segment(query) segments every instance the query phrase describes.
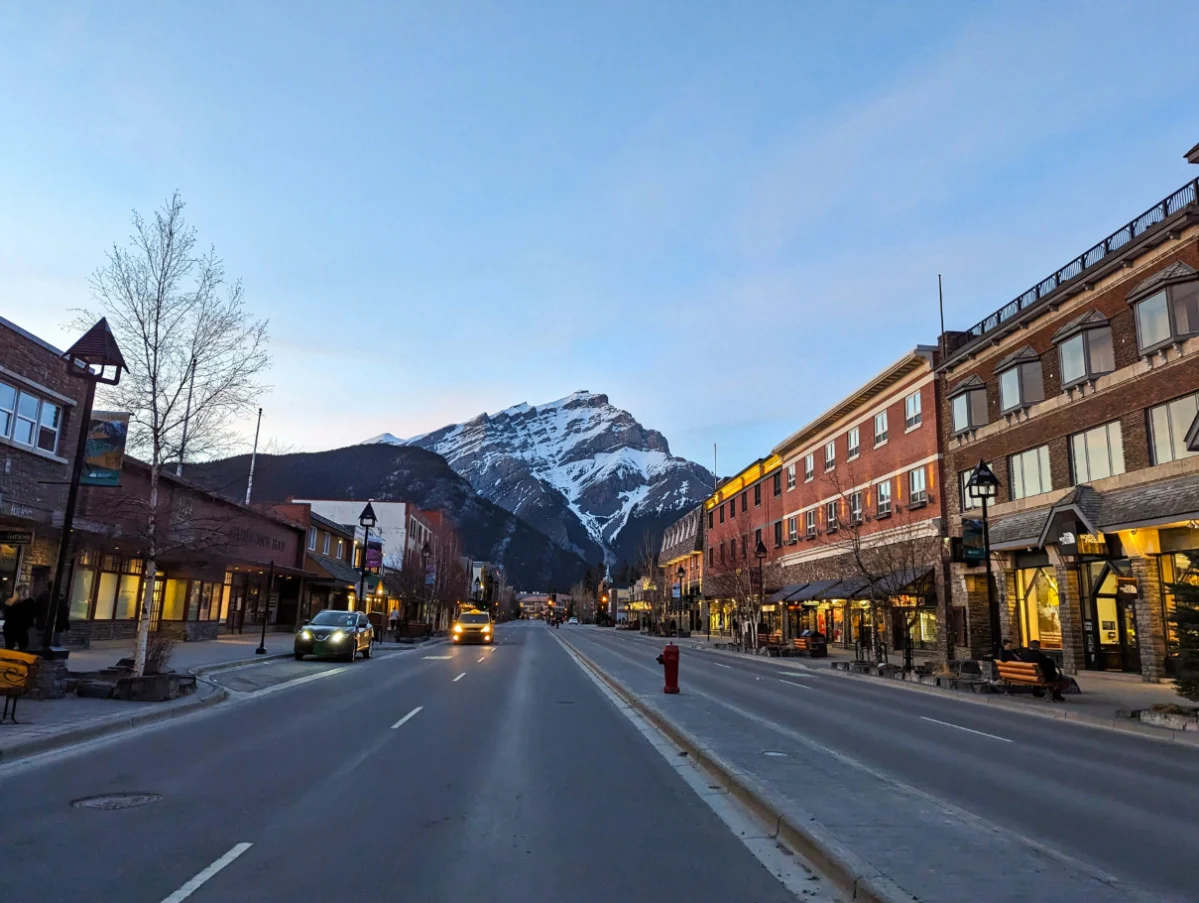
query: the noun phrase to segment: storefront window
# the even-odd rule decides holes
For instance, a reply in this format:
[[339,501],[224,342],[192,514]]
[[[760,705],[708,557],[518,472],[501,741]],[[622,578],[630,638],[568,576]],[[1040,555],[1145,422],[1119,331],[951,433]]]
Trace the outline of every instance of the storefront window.
[[189,580],[172,578],[165,581],[165,587],[161,610],[161,620],[182,620],[185,608],[186,596]]
[[112,620],[117,590],[120,578],[119,574],[105,570],[99,576],[99,585],[96,598],[94,620]]
[[9,544],[0,544],[0,600],[7,601],[13,594],[15,590],[19,556],[19,546]]
[[95,584],[96,572],[90,568],[77,567],[72,582],[69,616],[72,621],[88,619],[92,591]]
[[1178,655],[1178,635],[1172,620],[1176,605],[1175,595],[1170,591],[1170,584],[1179,583],[1199,584],[1199,551],[1166,554],[1161,556],[1163,599],[1163,614],[1166,627],[1167,651],[1169,655]]
[[123,619],[135,619],[138,613],[139,603],[140,577],[135,574],[126,574],[121,576],[118,589],[115,617]]
[[1018,615],[1021,632],[1021,643],[1025,646],[1037,639],[1045,649],[1062,649],[1062,637],[1060,615],[1060,601],[1055,577],[1047,567],[1016,570]]

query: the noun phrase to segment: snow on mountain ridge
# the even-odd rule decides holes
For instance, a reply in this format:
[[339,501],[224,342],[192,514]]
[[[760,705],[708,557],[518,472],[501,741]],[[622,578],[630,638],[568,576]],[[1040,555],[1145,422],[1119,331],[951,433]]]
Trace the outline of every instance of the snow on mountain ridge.
[[531,521],[566,547],[586,554],[584,535],[607,553],[618,535],[636,517],[657,517],[692,506],[702,499],[712,478],[700,465],[672,455],[664,435],[645,428],[627,412],[610,404],[607,396],[583,390],[543,405],[518,404],[493,414],[484,413],[464,423],[451,425],[405,441],[386,433],[367,441],[411,444],[437,452],[482,495]]

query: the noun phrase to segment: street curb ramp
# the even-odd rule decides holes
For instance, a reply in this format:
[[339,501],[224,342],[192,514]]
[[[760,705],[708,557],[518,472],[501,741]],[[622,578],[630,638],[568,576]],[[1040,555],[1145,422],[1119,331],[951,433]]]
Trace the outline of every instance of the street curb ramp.
[[801,819],[783,813],[769,798],[762,788],[747,775],[724,761],[687,732],[675,725],[614,679],[569,641],[562,639],[576,657],[626,703],[689,755],[697,765],[722,782],[723,788],[765,824],[773,827],[771,836],[805,859],[852,901],[864,903],[914,903],[918,898],[900,887],[817,825],[815,816],[805,813]]

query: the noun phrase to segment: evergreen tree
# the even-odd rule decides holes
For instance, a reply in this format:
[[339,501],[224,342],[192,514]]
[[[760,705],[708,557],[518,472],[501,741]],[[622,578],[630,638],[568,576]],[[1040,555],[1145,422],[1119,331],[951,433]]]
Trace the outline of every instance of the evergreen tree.
[[1199,701],[1199,585],[1188,583],[1179,583],[1169,586],[1175,598],[1175,608],[1170,619],[1178,635],[1178,649],[1176,679],[1177,692],[1188,700]]

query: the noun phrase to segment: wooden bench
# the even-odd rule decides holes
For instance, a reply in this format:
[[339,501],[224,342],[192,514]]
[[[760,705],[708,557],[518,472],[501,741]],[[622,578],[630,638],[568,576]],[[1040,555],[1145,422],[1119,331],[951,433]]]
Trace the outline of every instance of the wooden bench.
[[0,723],[7,719],[17,724],[16,715],[17,698],[26,694],[34,680],[40,660],[39,656],[8,650],[0,650],[0,693],[5,699],[3,714],[0,718]]
[[1046,682],[1037,664],[1029,662],[1007,661],[995,661],[998,671],[999,679],[1008,686],[1016,685],[1045,688],[1050,688],[1054,686],[1054,682]]
[[801,636],[793,639],[793,649],[796,654],[808,655],[810,657],[822,657],[827,656],[827,643],[822,641],[813,643],[810,637]]

